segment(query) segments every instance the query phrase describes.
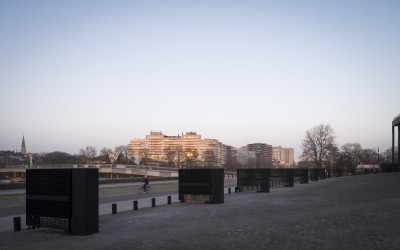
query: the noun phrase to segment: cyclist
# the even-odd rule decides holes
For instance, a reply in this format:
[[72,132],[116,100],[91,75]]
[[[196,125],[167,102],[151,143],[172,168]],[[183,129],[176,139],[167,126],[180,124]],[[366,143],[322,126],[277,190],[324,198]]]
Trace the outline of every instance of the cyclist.
[[149,180],[146,176],[142,181],[143,188],[144,192],[147,192],[149,185]]

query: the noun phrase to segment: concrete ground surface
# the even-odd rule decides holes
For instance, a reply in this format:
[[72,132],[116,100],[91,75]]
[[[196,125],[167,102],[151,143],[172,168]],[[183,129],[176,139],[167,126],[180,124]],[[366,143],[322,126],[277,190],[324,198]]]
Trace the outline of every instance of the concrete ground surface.
[[[119,212],[124,211],[129,211],[133,209],[133,201],[137,201],[139,208],[151,207],[152,203],[152,198],[155,198],[157,206],[160,205],[167,204],[167,197],[171,195],[171,203],[178,202],[178,181],[154,181],[151,186],[151,192],[144,194],[138,194],[137,189],[138,183],[134,184],[130,183],[125,183],[106,185],[100,185],[99,200],[99,215],[112,214],[112,204],[115,203]],[[25,204],[25,199],[24,204],[12,206],[0,206],[0,232],[9,231],[13,230],[13,217],[21,217],[21,225],[26,225]],[[236,179],[224,179],[225,189],[225,193],[228,193],[228,188],[236,185]],[[2,193],[0,190],[0,195],[7,195],[7,193]],[[171,186],[167,184],[176,184]],[[103,192],[105,188],[107,191]]]
[[121,212],[115,215],[108,214],[99,216],[100,232],[87,236],[71,236],[60,230],[43,228],[34,230],[17,232],[0,232],[0,249],[176,249],[364,249],[400,249],[400,173],[380,174],[327,179],[307,184],[298,184],[291,188],[273,188],[270,193],[247,192],[226,194],[224,204],[205,204],[201,202],[188,202],[144,208],[134,211]]

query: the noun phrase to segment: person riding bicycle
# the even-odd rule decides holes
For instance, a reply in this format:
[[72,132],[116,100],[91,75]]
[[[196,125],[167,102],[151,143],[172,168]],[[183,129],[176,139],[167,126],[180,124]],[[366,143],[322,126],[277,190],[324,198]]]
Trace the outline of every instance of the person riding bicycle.
[[148,189],[149,184],[149,180],[146,176],[142,181],[143,189],[145,193]]

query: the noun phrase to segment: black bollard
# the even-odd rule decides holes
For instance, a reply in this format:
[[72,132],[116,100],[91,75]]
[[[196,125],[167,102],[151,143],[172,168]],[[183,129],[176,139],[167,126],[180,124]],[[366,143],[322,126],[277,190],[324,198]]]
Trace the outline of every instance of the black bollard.
[[228,190],[228,194],[231,194],[231,188],[229,186]]
[[171,196],[169,196],[167,197],[168,201],[168,205],[171,205],[172,201],[171,203]]
[[152,207],[156,207],[156,198],[152,198]]
[[136,201],[133,201],[133,209],[134,211],[138,210],[138,201],[134,200]]
[[13,218],[14,224],[14,232],[21,231],[21,217],[15,217]]
[[117,214],[117,205],[118,204],[114,203],[112,205],[112,214]]

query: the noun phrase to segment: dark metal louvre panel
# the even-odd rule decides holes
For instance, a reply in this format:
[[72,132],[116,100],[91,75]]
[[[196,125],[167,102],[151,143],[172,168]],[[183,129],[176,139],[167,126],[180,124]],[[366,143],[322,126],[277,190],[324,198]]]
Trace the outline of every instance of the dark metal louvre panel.
[[293,169],[295,178],[297,178],[300,182],[304,183],[308,183],[309,179],[309,176],[308,169]]
[[255,189],[260,192],[269,192],[269,182],[270,170],[265,168],[259,168],[257,169],[238,169],[237,172],[237,186],[241,188],[242,190],[245,189]]
[[27,217],[27,225],[41,227],[57,228],[60,229],[69,230],[70,228],[70,220],[68,219],[50,217],[38,216],[31,216]]
[[208,169],[180,169],[179,172],[179,179],[185,183],[209,183],[210,181],[210,170]]
[[71,169],[28,169],[26,173],[27,180],[26,187],[26,224],[30,226],[46,227],[67,229],[70,230],[70,220],[72,216],[71,197]]
[[287,170],[285,169],[271,169],[271,177],[282,177],[286,178],[287,176]]
[[181,201],[184,200],[184,195],[209,195],[210,199],[208,202],[213,203],[224,203],[224,169],[179,169],[179,198]]
[[27,195],[40,195],[63,196],[69,196],[71,188],[70,186],[71,178],[71,173],[70,169],[39,169],[35,170],[31,170],[27,171],[27,178],[26,189]]
[[209,194],[211,193],[211,189],[210,170],[206,169],[180,169],[179,172],[179,187],[180,193],[187,194],[191,194],[198,195],[202,194],[204,195]]
[[180,186],[180,192],[184,194],[202,195],[207,195],[211,193],[210,188],[209,186]]
[[313,181],[318,181],[319,177],[319,172],[318,168],[310,168],[309,170],[310,180]]
[[69,205],[69,202],[54,201],[48,200],[41,200],[27,199],[27,205],[26,203],[27,209],[26,214],[29,215],[41,216],[54,217],[63,218],[67,219],[71,217]]
[[238,169],[237,172],[237,179],[238,187],[243,187],[256,186],[255,179],[256,181],[256,174],[257,170],[255,169]]

